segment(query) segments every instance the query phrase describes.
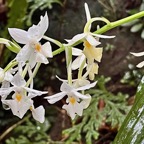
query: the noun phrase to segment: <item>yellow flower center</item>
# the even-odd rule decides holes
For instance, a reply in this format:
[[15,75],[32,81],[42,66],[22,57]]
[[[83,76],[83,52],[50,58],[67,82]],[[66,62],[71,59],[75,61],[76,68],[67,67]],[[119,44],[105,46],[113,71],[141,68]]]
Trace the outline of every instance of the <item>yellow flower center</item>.
[[70,97],[69,100],[71,104],[75,104],[76,100],[74,97]]
[[86,48],[91,48],[92,47],[90,43],[87,41],[86,42],[85,40],[84,45]]
[[29,109],[32,111],[33,109],[33,107],[31,105]]
[[41,44],[37,43],[35,46],[35,50],[39,52],[41,51]]
[[21,96],[18,92],[16,95],[16,99],[19,103],[20,102],[22,98],[22,94]]

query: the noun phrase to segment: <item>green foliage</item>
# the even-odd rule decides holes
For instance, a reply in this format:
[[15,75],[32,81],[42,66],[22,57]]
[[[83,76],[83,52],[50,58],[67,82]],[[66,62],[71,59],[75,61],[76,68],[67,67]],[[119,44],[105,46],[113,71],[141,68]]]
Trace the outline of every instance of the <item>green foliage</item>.
[[135,66],[133,64],[129,64],[128,66],[129,70],[125,71],[125,73],[122,79],[121,78],[121,83],[130,85],[131,86],[137,86],[139,84],[143,74],[143,69],[135,69]]
[[[110,127],[119,127],[122,123],[124,119],[130,108],[130,106],[127,106],[127,102],[126,101],[127,95],[122,95],[124,94],[119,93],[116,95],[115,95],[111,93],[106,90],[105,86],[106,82],[110,79],[104,79],[106,78],[102,77],[98,80],[98,85],[99,89],[97,89],[89,90],[88,93],[92,95],[92,100],[90,106],[85,110],[84,111],[83,116],[80,123],[77,124],[78,117],[74,122],[74,126],[71,128],[67,129],[63,131],[63,134],[69,138],[66,141],[68,144],[74,141],[79,141],[82,139],[82,135],[85,135],[85,140],[87,144],[92,144],[92,140],[94,140],[98,139],[99,133],[98,131],[100,127],[101,127],[103,123],[110,125],[112,126]],[[101,105],[100,103],[102,102],[103,104]]]
[[[122,26],[131,26],[130,30],[133,34],[134,33],[141,31],[140,34],[141,32],[141,38],[144,39],[144,28],[143,19],[139,19],[135,20],[131,22],[125,24]],[[129,10],[128,13],[132,15],[137,13],[141,11],[144,11],[144,0],[143,0],[140,6],[141,7],[137,7],[139,8]]]
[[52,8],[52,4],[54,3],[58,3],[58,4],[62,5],[62,2],[59,0],[8,0],[7,3],[7,5],[9,9],[8,14],[7,13],[8,19],[7,24],[4,31],[3,31],[2,35],[5,37],[7,37],[8,33],[7,29],[10,27],[24,28],[25,24],[30,25],[32,24],[32,17],[35,11],[38,10],[43,10],[47,8],[51,9]]
[[143,122],[144,118],[144,94],[143,96],[144,90],[144,77],[143,77],[137,91],[136,96],[135,102],[131,110],[127,116],[117,135],[113,144],[143,144],[144,142],[144,126]]
[[27,119],[27,122],[26,120],[25,124],[17,126],[14,130],[13,132],[13,136],[6,140],[6,144],[45,144],[48,140],[49,138],[47,134],[46,135],[46,131],[50,128],[50,124],[48,120],[46,119],[44,123],[42,124],[38,122],[35,122],[35,123]]
[[27,0],[27,1],[29,4],[29,10],[30,8],[29,16],[28,14],[25,18],[27,19],[27,25],[31,25],[31,20],[33,15],[35,11],[39,9],[42,10],[46,9],[47,8],[52,9],[52,5],[53,3],[57,3],[61,5],[62,7],[62,3],[61,0]]
[[8,31],[6,30],[10,27],[12,27],[23,28],[24,26],[24,17],[26,14],[28,5],[26,0],[18,0],[20,1],[16,0],[8,0],[8,9],[9,7],[8,17],[7,26],[6,24],[5,30],[3,35],[6,36]]

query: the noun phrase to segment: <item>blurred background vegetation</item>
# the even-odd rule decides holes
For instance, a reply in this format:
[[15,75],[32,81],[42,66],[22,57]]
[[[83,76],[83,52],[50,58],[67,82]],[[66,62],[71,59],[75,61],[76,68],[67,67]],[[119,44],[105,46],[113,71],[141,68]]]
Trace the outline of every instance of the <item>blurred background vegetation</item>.
[[[84,111],[83,117],[78,117],[72,122],[65,112],[61,107],[64,101],[62,100],[54,105],[49,105],[42,97],[35,98],[35,105],[37,106],[43,104],[46,110],[46,119],[43,125],[38,123],[31,118],[31,115],[27,114],[24,119],[21,120],[16,117],[9,111],[5,111],[0,102],[0,144],[60,144],[108,144],[113,141],[118,130],[130,109],[133,104],[137,87],[142,77],[143,71],[136,68],[135,65],[141,61],[141,58],[134,58],[129,52],[138,52],[143,51],[143,32],[143,19],[142,19],[114,29],[106,33],[108,35],[116,35],[116,38],[109,40],[102,40],[102,46],[104,47],[104,51],[102,61],[100,65],[99,73],[96,79],[98,82],[97,86],[88,92],[92,95],[91,105]],[[117,20],[138,12],[144,10],[144,1],[140,0],[80,0],[9,0],[0,0],[0,37],[2,37],[10,39],[7,28],[14,27],[26,29],[33,24],[37,24],[39,20],[40,15],[44,15],[45,11],[48,11],[49,21],[49,28],[45,34],[62,42],[66,39],[72,38],[76,34],[81,33],[86,22],[84,6],[84,2],[88,3],[92,17],[103,16],[111,21],[115,21]],[[42,65],[35,79],[35,88],[43,90],[48,90],[50,95],[59,91],[60,82],[54,77],[57,75],[62,78],[66,79],[65,61],[64,52],[51,60],[49,66]],[[1,43],[0,48],[0,66],[3,67],[16,56],[8,50]],[[96,31],[96,24],[93,24],[92,31]],[[97,23],[102,27],[104,23]],[[57,49],[57,47],[53,45],[53,50]],[[72,76],[75,77],[75,71]],[[81,44],[78,48],[82,48]]]

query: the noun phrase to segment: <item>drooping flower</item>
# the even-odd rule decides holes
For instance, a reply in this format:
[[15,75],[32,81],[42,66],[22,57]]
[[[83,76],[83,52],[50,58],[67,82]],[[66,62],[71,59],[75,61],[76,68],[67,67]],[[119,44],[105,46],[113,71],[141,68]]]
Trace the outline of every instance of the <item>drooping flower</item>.
[[2,103],[9,107],[10,110],[11,108],[13,115],[19,116],[17,117],[22,118],[23,118],[23,117],[28,110],[31,110],[33,118],[38,121],[42,123],[44,122],[44,119],[45,111],[43,107],[44,106],[40,106],[36,108],[34,108],[33,101],[30,97],[25,95],[25,93],[21,93],[23,92],[19,93],[15,93],[12,97],[12,99],[4,100],[2,100]]
[[13,78],[11,81],[12,86],[13,85],[12,87],[4,88],[0,88],[0,93],[1,97],[3,95],[8,95],[13,91],[16,93],[20,93],[24,91],[29,92],[31,94],[31,98],[36,97],[34,96],[39,96],[43,94],[45,94],[48,92],[44,92],[32,89],[33,88],[29,88],[25,86],[26,84],[26,80],[25,82],[24,77],[23,79],[19,73],[17,73]]
[[76,88],[74,88],[74,87],[70,85],[65,82],[63,82],[60,89],[61,91],[60,93],[54,94],[55,95],[45,97],[45,99],[47,99],[50,104],[52,104],[60,100],[65,96],[67,95],[68,97],[66,101],[68,104],[67,106],[66,104],[62,107],[65,109],[72,119],[74,119],[76,114],[78,114],[80,116],[82,115],[83,109],[86,109],[84,108],[88,107],[89,103],[90,103],[91,97],[90,95],[86,95],[82,94],[79,92],[78,91],[89,89],[95,86],[96,84],[96,82],[95,82],[91,84],[87,84],[87,85]]
[[[144,56],[144,52],[141,52],[137,53],[131,52],[131,54],[137,57]],[[144,65],[144,61],[143,61],[138,64],[137,65],[138,68],[142,68]]]
[[[39,107],[35,109],[33,105],[33,101],[32,98],[39,96],[43,94],[45,94],[48,92],[44,92],[32,89],[25,86],[26,85],[26,81],[21,77],[19,73],[17,73],[13,78],[11,82],[11,83],[13,86],[12,87],[4,88],[0,88],[0,95],[3,96],[3,95],[7,96],[12,92],[14,92],[13,96],[12,94],[12,99],[3,99],[2,97],[2,102],[5,106],[7,109],[11,109],[13,114],[19,117],[20,118],[22,118],[26,112],[30,109],[34,118],[35,119],[41,122],[44,122],[44,114],[45,112],[43,106],[39,106]],[[27,94],[28,92],[28,96]]]
[[69,116],[73,119],[75,118],[76,114],[79,114],[77,115],[82,116],[83,110],[84,109],[86,109],[89,105],[91,100],[91,96],[90,95],[86,95],[87,97],[87,99],[83,99],[81,102],[79,98],[74,96],[70,96],[66,99],[66,103],[67,103],[69,104],[64,104],[62,108],[66,110]]
[[10,28],[8,29],[10,34],[15,41],[17,42],[25,45],[16,56],[16,60],[19,62],[24,62],[29,61],[29,65],[30,64],[32,68],[33,67],[35,66],[36,62],[45,63],[43,64],[48,64],[47,56],[48,57],[53,57],[52,53],[52,49],[50,44],[51,43],[47,42],[43,45],[41,45],[39,41],[41,40],[44,34],[48,28],[48,24],[49,25],[47,13],[46,13],[44,17],[42,15],[40,22],[36,25],[31,25],[33,26],[29,28],[28,31],[25,31],[20,29],[14,28]]
[[30,108],[33,103],[33,101],[27,96],[26,96],[24,92],[15,92],[12,97],[12,99],[4,100],[2,100],[2,103],[6,105],[5,108],[7,105],[8,108],[12,110],[13,115],[15,115],[19,117],[19,118],[23,118],[23,117],[25,114]]
[[[86,66],[86,70],[89,72],[89,76],[90,80],[94,80],[94,75],[98,73],[98,67],[99,69],[98,62],[101,62],[102,55],[103,49],[104,48],[98,47],[97,46],[102,43],[99,42],[99,38],[114,38],[114,36],[107,36],[103,35],[95,34],[91,32],[90,33],[91,26],[91,22],[84,30],[84,32],[75,36],[70,40],[65,40],[69,43],[65,45],[72,46],[79,41],[83,41],[84,49],[82,50],[80,50],[76,48],[72,48],[72,55],[77,56],[77,57],[72,63],[72,70],[75,70],[79,68],[81,69],[85,68]],[[91,18],[88,6],[85,2],[85,10],[86,14],[87,22],[88,24],[90,20],[91,20]],[[95,18],[95,20],[102,20],[102,18]],[[85,61],[85,65],[84,63]],[[84,67],[83,66],[84,64]]]
[[[0,70],[0,78],[1,88],[9,88],[10,87],[10,83],[12,80],[13,79],[12,70],[9,70],[5,72],[4,71],[1,67]],[[5,99],[7,96],[8,95],[2,95],[2,99]]]
[[[81,40],[84,42],[86,42],[84,41],[88,42],[87,44],[91,45],[88,47],[92,46],[95,47],[100,44],[102,43],[99,42],[99,38],[114,38],[114,36],[109,36],[97,34],[95,34],[91,32],[90,33],[91,25],[92,24],[90,24],[86,32],[85,30],[84,33],[78,34],[74,36],[71,40],[67,40],[67,39],[65,40],[69,43],[66,45],[72,45]],[[87,3],[85,3],[85,10],[87,19],[87,23],[91,18],[89,10]],[[99,21],[99,18],[98,19]]]

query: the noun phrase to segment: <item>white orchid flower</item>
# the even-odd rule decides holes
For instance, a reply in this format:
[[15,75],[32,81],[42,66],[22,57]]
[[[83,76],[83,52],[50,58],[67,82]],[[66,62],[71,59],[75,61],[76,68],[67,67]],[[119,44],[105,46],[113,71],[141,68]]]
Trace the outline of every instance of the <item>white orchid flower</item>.
[[2,103],[6,105],[8,108],[12,110],[13,115],[15,115],[19,117],[19,118],[23,118],[23,117],[27,111],[28,111],[33,103],[33,102],[29,97],[24,94],[24,92],[20,92],[18,93],[19,92],[15,93],[14,94],[12,97],[12,99],[4,100],[2,100]]
[[[77,91],[79,91],[89,89],[95,86],[96,84],[96,82],[92,83],[93,84],[88,84],[84,86],[76,88],[75,88],[71,86],[65,82],[63,82],[60,89],[61,91],[60,93],[54,94],[55,95],[45,97],[45,99],[47,99],[50,104],[52,104],[60,100],[65,96],[67,95],[68,96],[67,103],[69,103],[68,105],[64,105],[63,108],[67,110],[67,113],[72,117],[70,118],[74,119],[76,113],[80,116],[82,115],[83,109],[84,109],[89,105],[91,97],[88,95],[81,94],[81,93]],[[81,98],[81,102],[80,100]]]
[[31,67],[34,67],[36,63],[36,62],[45,63],[43,64],[48,64],[47,56],[48,57],[53,57],[52,53],[52,49],[50,44],[51,43],[47,42],[43,45],[42,46],[39,42],[42,38],[44,34],[48,28],[48,24],[49,25],[47,13],[46,13],[44,17],[42,16],[41,15],[41,19],[38,25],[34,25],[27,30],[29,31],[25,31],[20,29],[14,28],[10,28],[8,29],[10,34],[15,41],[22,44],[25,44],[25,46],[21,49],[19,53],[17,54],[16,59],[19,62],[24,62],[29,61]]
[[[11,82],[11,83],[13,86],[12,87],[4,88],[0,88],[0,95],[3,96],[3,95],[8,96],[13,90],[14,92],[12,99],[7,99],[2,98],[2,102],[6,109],[11,109],[13,114],[19,117],[20,118],[22,118],[26,112],[30,109],[34,118],[35,119],[42,123],[43,121],[44,123],[44,114],[45,112],[43,107],[41,106],[35,109],[33,105],[33,101],[32,98],[39,96],[43,94],[45,94],[48,92],[44,92],[32,89],[25,86],[26,85],[26,81],[21,77],[19,73],[17,73],[13,78]],[[28,96],[26,95],[27,93],[28,91]],[[41,114],[40,112],[41,110]]]
[[40,106],[36,108],[34,108],[33,104],[33,100],[29,97],[27,96],[23,93],[16,93],[11,97],[14,99],[8,100],[2,100],[2,103],[8,106],[12,111],[13,115],[15,115],[19,117],[19,118],[23,118],[23,117],[28,110],[31,110],[33,118],[38,121],[42,123],[43,123],[45,118],[44,119],[45,111],[43,107],[44,106]]
[[19,73],[17,73],[13,78],[11,82],[12,86],[13,85],[12,87],[4,88],[0,88],[0,94],[1,96],[6,95],[8,96],[13,90],[14,92],[20,94],[24,92],[22,91],[26,92],[29,92],[30,96],[29,97],[31,98],[42,95],[42,94],[46,94],[48,92],[44,92],[32,89],[33,88],[29,88],[24,85],[26,85],[26,81],[21,77]]
[[[65,45],[71,46],[81,40],[82,41],[83,41],[84,48],[85,49],[81,50],[74,48],[72,48],[72,55],[77,56],[77,57],[72,63],[72,70],[75,70],[81,67],[85,60],[86,58],[86,61],[84,67],[88,67],[85,69],[90,72],[89,76],[92,81],[94,79],[94,75],[98,73],[98,64],[95,62],[101,62],[102,55],[103,49],[104,48],[97,48],[96,46],[100,45],[99,38],[114,38],[114,36],[107,36],[103,35],[95,34],[91,32],[90,33],[91,26],[91,22],[85,31],[85,29],[84,28],[84,33],[78,34],[75,36],[70,40],[65,40],[69,43]],[[85,3],[85,9],[87,21],[87,24],[91,19],[91,18],[89,10],[87,3]],[[96,18],[96,20],[102,20],[102,18]],[[91,67],[91,71],[90,69]]]
[[[131,54],[137,57],[144,56],[144,52],[141,52],[137,53],[131,52]],[[141,68],[144,66],[144,61],[140,62],[139,65],[138,63],[136,67]]]
[[[102,43],[99,42],[99,38],[113,38],[116,36],[109,36],[97,34],[95,34],[91,32],[90,33],[91,23],[90,26],[89,25],[88,30],[83,33],[75,35],[71,40],[67,40],[67,39],[65,40],[69,43],[66,45],[72,45],[81,40],[84,41],[86,41],[88,45],[96,47],[94,46],[96,46]],[[88,22],[91,18],[89,10],[87,3],[85,3],[85,9],[87,21]]]
[[66,102],[69,104],[64,104],[62,108],[66,110],[68,114],[71,118],[73,120],[75,117],[77,113],[80,117],[81,115],[82,117],[83,109],[86,109],[89,105],[91,100],[91,96],[90,95],[86,95],[87,97],[87,99],[83,99],[80,103],[80,99],[74,96],[69,96],[66,100]]

